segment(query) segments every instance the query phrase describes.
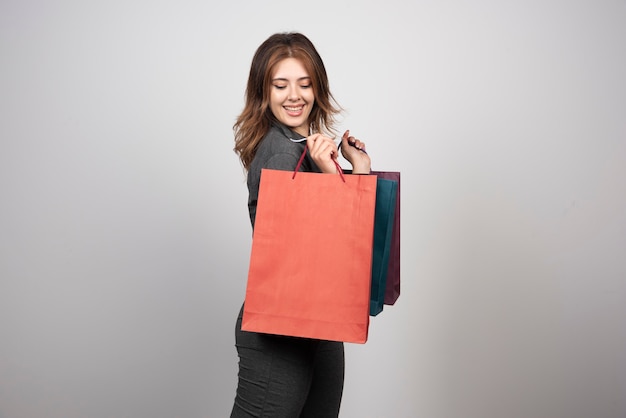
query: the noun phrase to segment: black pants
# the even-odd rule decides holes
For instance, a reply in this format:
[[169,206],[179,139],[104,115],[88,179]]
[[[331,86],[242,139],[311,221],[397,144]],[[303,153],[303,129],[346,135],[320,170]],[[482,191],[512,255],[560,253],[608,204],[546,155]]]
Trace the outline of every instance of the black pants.
[[343,389],[344,373],[344,343],[255,333],[241,330],[242,308],[236,323],[236,344],[239,360],[238,385],[231,418],[309,418],[334,418],[338,417]]

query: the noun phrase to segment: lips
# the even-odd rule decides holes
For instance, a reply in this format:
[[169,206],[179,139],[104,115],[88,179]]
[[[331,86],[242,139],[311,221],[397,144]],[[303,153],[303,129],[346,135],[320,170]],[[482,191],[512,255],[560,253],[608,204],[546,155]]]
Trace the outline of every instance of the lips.
[[304,105],[300,105],[298,106],[283,106],[283,107],[288,115],[293,117],[297,117],[303,114]]

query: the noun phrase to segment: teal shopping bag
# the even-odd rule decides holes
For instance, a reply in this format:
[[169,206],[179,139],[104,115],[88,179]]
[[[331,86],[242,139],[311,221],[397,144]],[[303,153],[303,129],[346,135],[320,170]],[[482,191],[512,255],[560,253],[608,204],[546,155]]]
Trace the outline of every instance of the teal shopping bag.
[[374,221],[374,236],[372,256],[372,277],[370,297],[370,315],[375,316],[382,312],[385,299],[386,287],[386,282],[389,266],[389,260],[392,244],[392,235],[396,205],[398,181],[392,180],[377,178],[376,199]]

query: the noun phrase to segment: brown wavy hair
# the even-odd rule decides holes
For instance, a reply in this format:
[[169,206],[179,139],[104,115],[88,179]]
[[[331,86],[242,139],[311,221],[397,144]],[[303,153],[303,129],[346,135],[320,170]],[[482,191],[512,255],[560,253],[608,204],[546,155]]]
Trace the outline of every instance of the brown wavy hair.
[[299,33],[277,33],[271,36],[258,47],[253,58],[247,83],[244,109],[238,117],[233,127],[235,135],[235,145],[234,150],[238,155],[245,169],[248,169],[254,157],[259,144],[275,120],[270,108],[271,81],[275,68],[280,61],[287,58],[295,58],[300,60],[311,78],[315,101],[309,117],[309,122],[312,132],[316,133],[335,134],[334,127],[336,115],[342,111],[330,92],[328,79],[325,67],[321,58],[311,41],[305,36]]

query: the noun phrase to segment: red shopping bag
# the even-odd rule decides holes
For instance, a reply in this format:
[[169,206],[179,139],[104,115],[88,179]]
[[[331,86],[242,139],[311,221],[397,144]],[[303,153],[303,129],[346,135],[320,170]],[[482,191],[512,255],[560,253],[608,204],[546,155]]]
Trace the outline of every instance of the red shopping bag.
[[377,176],[340,174],[339,175],[299,172],[262,169],[241,330],[309,338],[359,343],[365,343],[368,335],[374,215]]

